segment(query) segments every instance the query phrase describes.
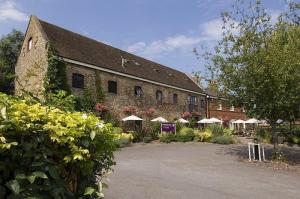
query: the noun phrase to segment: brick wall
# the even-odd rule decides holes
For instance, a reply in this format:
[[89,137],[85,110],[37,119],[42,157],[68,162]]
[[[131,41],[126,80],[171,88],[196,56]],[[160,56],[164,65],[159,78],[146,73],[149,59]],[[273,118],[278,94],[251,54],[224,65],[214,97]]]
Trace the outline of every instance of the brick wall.
[[[221,119],[224,121],[228,121],[232,119],[241,119],[246,120],[247,116],[246,118],[245,112],[239,107],[234,107],[234,111],[232,111],[230,110],[231,106],[228,102],[228,101],[223,100],[219,100],[211,98],[209,100],[209,114],[208,112],[209,117],[214,117],[220,119]],[[218,110],[219,108],[219,104],[221,103],[222,105],[222,110]]]

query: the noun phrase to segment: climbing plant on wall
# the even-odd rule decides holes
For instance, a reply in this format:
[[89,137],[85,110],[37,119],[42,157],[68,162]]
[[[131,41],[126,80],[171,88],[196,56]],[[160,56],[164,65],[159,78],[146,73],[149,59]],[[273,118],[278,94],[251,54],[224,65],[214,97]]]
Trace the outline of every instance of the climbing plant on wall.
[[66,74],[66,65],[64,61],[59,57],[57,51],[52,43],[49,43],[48,48],[48,68],[45,76],[44,83],[45,94],[50,93],[54,93],[59,90],[63,90],[69,93],[71,92],[69,87],[67,83]]
[[103,89],[102,84],[100,73],[99,71],[95,71],[96,77],[95,75],[95,79],[96,91],[97,101],[103,103],[105,100],[105,94]]

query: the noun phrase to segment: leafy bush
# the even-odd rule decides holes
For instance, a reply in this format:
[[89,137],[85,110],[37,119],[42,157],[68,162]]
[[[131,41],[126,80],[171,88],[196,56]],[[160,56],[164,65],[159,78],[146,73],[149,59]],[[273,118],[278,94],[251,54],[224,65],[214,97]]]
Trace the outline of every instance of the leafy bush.
[[190,134],[194,133],[194,130],[192,128],[184,127],[177,133],[183,135]]
[[72,95],[69,95],[66,91],[62,90],[60,90],[55,93],[51,93],[47,94],[46,99],[46,101],[47,105],[55,107],[65,111],[75,111],[76,102],[76,98]]
[[24,100],[20,100],[0,93],[0,111],[1,109],[0,121],[0,198],[91,198],[89,197],[98,198],[102,196],[101,189],[101,182],[102,178],[111,168],[114,164],[113,153],[116,149],[112,133],[112,126],[109,124],[103,124],[98,118],[91,114],[86,114],[79,112],[66,112],[56,108],[44,106],[39,103],[34,103]]
[[211,141],[213,143],[222,144],[226,145],[228,144],[232,144],[236,143],[236,141],[233,136],[220,135],[222,136],[217,136],[212,138]]
[[150,136],[146,136],[145,138],[144,136],[144,141],[145,143],[149,143],[153,141],[153,138]]
[[132,142],[134,137],[133,136],[131,133],[118,133],[114,134],[114,140],[118,147],[122,147],[130,145]]
[[159,138],[160,142],[169,143],[177,140],[176,139],[176,138],[174,134],[172,133],[163,133],[159,135]]
[[113,129],[113,133],[116,134],[122,134],[123,133],[123,129],[119,127],[114,127]]
[[179,133],[176,134],[176,140],[180,142],[184,142],[193,141],[195,136],[194,134],[194,130],[191,128],[189,128],[185,127],[181,129]]
[[224,128],[222,126],[218,125],[209,125],[206,130],[206,131],[210,131],[211,132],[213,137],[224,135]]
[[269,129],[259,128],[256,133],[255,138],[257,138],[260,142],[271,143],[272,141],[272,136],[270,132],[267,130]]
[[196,130],[194,132],[194,141],[201,142],[210,142],[212,137],[212,135],[210,131],[200,132],[202,131]]
[[176,131],[178,132],[182,131],[181,130],[184,126],[182,123],[178,122],[176,122]]

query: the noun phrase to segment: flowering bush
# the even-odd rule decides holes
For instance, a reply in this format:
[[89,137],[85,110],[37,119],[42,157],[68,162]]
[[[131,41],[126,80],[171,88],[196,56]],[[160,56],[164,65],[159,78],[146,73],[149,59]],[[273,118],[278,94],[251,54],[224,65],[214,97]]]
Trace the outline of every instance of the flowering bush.
[[105,104],[100,103],[96,103],[95,108],[95,110],[100,112],[107,111],[107,108]]
[[192,117],[192,114],[189,112],[185,112],[183,113],[182,114],[182,118],[187,119]]
[[147,117],[152,117],[156,110],[153,108],[149,108],[145,113]]
[[131,115],[136,113],[136,108],[135,107],[127,106],[123,108],[123,113],[127,115]]
[[104,124],[95,116],[91,114],[84,114],[80,112],[66,112],[56,108],[41,105],[40,103],[24,100],[20,100],[0,93],[0,108],[1,112],[0,119],[0,198],[96,198],[103,197],[101,180],[114,164],[113,153],[116,149],[112,133],[112,126],[108,124]]

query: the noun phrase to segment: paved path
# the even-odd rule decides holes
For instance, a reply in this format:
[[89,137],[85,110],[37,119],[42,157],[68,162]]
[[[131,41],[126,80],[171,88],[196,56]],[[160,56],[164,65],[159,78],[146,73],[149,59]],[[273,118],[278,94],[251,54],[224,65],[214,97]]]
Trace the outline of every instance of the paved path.
[[300,199],[300,175],[289,171],[276,171],[271,169],[260,167],[254,167],[253,165],[239,161],[236,155],[240,146],[234,145],[229,146],[201,143],[176,143],[174,144],[149,144],[142,146],[136,146],[124,148],[116,154],[117,165],[114,173],[110,176],[109,189],[105,191],[105,198],[110,199],[215,199],[221,199],[225,198],[232,199],[238,198],[265,199],[287,198],[292,199]]

